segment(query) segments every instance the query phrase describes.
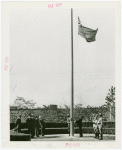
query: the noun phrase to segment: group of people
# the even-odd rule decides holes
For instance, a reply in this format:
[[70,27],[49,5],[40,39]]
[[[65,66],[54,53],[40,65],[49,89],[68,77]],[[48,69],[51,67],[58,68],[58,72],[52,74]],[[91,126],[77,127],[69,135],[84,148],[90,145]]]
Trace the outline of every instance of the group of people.
[[[99,116],[98,114],[94,114],[93,117],[93,127],[95,135],[95,138],[102,140],[103,138],[102,128],[103,124],[102,118],[102,114],[100,112]],[[99,136],[100,134],[100,138]]]
[[[100,112],[99,116],[98,114],[94,114],[93,117],[93,127],[95,135],[95,139],[96,138],[100,140],[103,140],[102,126],[103,124],[102,118],[102,114]],[[82,117],[77,120],[74,120],[74,123],[78,123],[77,124],[79,128],[79,136],[82,137],[83,137],[82,124],[82,122],[83,116],[80,116]],[[71,119],[69,113],[67,116],[68,129],[69,137],[70,135],[70,123]],[[100,134],[100,138],[99,136]]]
[[[34,138],[34,136],[37,137],[39,137],[39,130],[41,127],[41,135],[44,136],[45,130],[45,122],[41,116],[35,116],[35,118],[33,114],[29,114],[26,120],[26,124],[28,129],[28,134],[31,134],[31,138]],[[16,123],[17,128],[18,132],[21,132],[21,115],[20,115],[17,120]]]
[[[44,136],[45,128],[45,123],[42,117],[40,116],[35,116],[35,118],[33,114],[29,114],[26,120],[26,124],[28,129],[28,134],[31,134],[31,137],[34,138],[34,136],[37,137],[39,137],[39,130],[41,127],[41,135]],[[98,116],[98,114],[94,114],[93,117],[93,127],[95,135],[95,138],[102,140],[103,138],[102,127],[103,123],[102,119],[102,115],[101,112]],[[80,137],[83,137],[82,126],[82,122],[83,116],[81,116],[78,120],[74,120],[74,123],[78,123],[77,124],[79,128],[79,133]],[[20,115],[17,120],[16,123],[17,128],[18,132],[21,132],[21,115]],[[70,125],[71,119],[69,113],[67,116],[68,132],[70,137]],[[99,136],[100,134],[100,138]]]

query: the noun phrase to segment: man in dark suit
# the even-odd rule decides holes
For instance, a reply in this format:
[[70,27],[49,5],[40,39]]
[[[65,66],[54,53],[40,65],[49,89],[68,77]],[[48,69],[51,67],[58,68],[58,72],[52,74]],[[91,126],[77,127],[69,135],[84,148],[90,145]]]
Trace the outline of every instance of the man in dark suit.
[[21,115],[18,116],[20,117],[18,117],[16,123],[18,133],[19,132],[21,132]]
[[68,133],[70,137],[70,115],[68,113],[67,118],[68,129]]
[[31,130],[31,134],[32,138],[34,138],[35,130],[35,121],[34,116],[35,115],[31,114],[30,122]]
[[39,131],[40,121],[38,117],[36,115],[35,122],[35,136],[38,137],[39,137]]
[[31,132],[31,123],[30,122],[31,114],[30,113],[28,117],[27,118],[26,123],[28,130],[29,135]]
[[82,123],[83,115],[80,119],[76,120],[76,122],[79,127],[79,136],[82,137],[83,137],[82,127]]

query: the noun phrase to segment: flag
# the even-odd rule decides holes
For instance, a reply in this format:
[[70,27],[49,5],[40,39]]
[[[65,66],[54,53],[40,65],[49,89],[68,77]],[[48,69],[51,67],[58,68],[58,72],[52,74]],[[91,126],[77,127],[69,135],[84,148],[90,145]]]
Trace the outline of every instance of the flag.
[[78,24],[81,24],[80,18],[78,16]]
[[87,42],[92,42],[96,40],[95,38],[97,33],[98,29],[95,30],[85,27],[82,25],[80,20],[78,16],[78,34],[84,38],[85,38]]

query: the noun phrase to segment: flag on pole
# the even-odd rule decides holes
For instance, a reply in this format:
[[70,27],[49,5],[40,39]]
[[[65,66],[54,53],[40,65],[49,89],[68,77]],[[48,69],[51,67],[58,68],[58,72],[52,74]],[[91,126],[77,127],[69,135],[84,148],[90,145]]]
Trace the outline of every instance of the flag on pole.
[[80,18],[78,16],[78,24],[81,24]]
[[78,16],[78,33],[81,37],[85,38],[87,42],[92,42],[96,40],[95,38],[97,33],[98,29],[95,30],[85,27],[82,25],[80,20]]

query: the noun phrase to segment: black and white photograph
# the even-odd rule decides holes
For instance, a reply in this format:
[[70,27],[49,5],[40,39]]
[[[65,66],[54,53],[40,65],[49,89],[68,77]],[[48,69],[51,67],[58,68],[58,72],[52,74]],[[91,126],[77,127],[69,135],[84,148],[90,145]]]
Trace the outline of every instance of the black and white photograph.
[[[9,139],[10,143],[17,141],[23,143],[28,141],[29,143],[50,141],[64,141],[66,148],[81,148],[82,144],[79,142],[95,142],[98,144],[104,142],[115,142],[117,139],[116,121],[117,101],[121,101],[121,99],[117,99],[117,78],[116,57],[117,49],[116,34],[119,29],[120,32],[120,24],[117,29],[116,9],[120,10],[120,3],[108,2],[106,7],[101,5],[103,3],[87,2],[79,2],[73,3],[68,1],[65,7],[65,2],[22,2],[2,2],[3,12],[8,8],[9,10],[6,18],[2,16],[3,19],[2,26],[6,23],[8,23],[8,27],[6,31],[8,36],[8,53],[4,52],[2,57],[3,59],[3,72],[7,74],[4,77],[8,75],[7,79],[9,83],[8,89],[9,93],[8,113],[5,115],[8,115]],[[72,7],[74,3],[78,7]],[[4,98],[6,94],[4,89]],[[3,36],[3,40],[5,40],[5,36]],[[109,3],[111,3],[109,8]]]

